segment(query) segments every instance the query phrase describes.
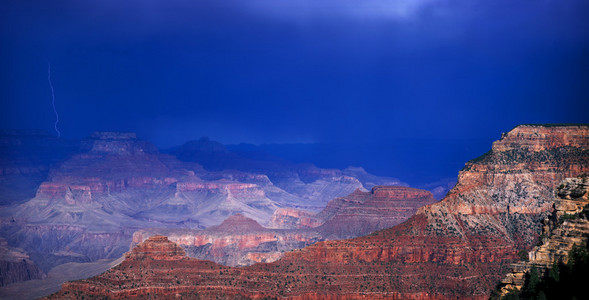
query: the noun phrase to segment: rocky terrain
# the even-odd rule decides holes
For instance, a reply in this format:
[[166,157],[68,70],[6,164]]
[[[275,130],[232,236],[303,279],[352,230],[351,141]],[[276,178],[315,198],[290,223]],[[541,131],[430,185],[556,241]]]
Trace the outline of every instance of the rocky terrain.
[[[254,298],[275,297],[333,299],[368,297],[373,298],[433,299],[464,298],[486,299],[496,284],[508,270],[519,249],[529,249],[536,243],[541,232],[541,221],[550,214],[554,195],[553,191],[563,179],[589,172],[589,126],[561,126],[521,125],[503,135],[487,154],[467,163],[459,175],[458,183],[442,201],[419,209],[418,213],[402,224],[362,237],[346,240],[320,242],[300,250],[292,251],[273,263],[263,263],[241,268],[228,268],[198,260],[187,259],[177,255],[174,260],[128,259],[118,267],[100,276],[66,284],[55,298],[72,297],[124,297],[157,293],[166,299],[174,295],[205,298],[238,296]],[[162,236],[144,244],[167,243]]]
[[[347,171],[318,168],[312,165],[293,164],[275,159],[245,157],[226,151],[223,145],[207,140],[196,141],[199,147],[184,147],[183,153],[177,153],[181,160],[171,154],[162,153],[152,144],[138,138],[134,133],[114,132],[96,132],[81,141],[69,141],[53,137],[43,132],[23,132],[2,131],[0,135],[0,184],[2,188],[0,208],[0,238],[4,238],[10,247],[21,249],[42,272],[47,273],[54,267],[67,263],[87,263],[103,259],[116,259],[129,250],[134,232],[144,228],[177,229],[202,229],[218,225],[228,217],[238,213],[264,225],[268,223],[277,209],[305,209],[314,214],[322,209],[330,199],[347,195],[358,189],[366,189],[359,178],[353,177],[355,173],[372,184],[382,182],[401,183],[397,180],[379,178],[361,170]],[[208,156],[211,151],[215,158],[206,168],[196,162],[190,161],[184,156]],[[290,247],[305,245],[297,242]],[[218,146],[223,154],[217,155]],[[263,258],[252,258],[255,262]]]
[[511,272],[507,274],[502,281],[500,289],[503,296],[512,290],[520,290],[524,284],[525,274],[535,267],[542,272],[557,262],[567,263],[569,254],[574,245],[581,246],[586,245],[589,239],[589,190],[589,175],[586,174],[577,178],[567,178],[560,184],[555,193],[554,210],[551,215],[543,220],[543,227],[541,243],[530,251],[527,259],[513,264]]
[[416,212],[419,207],[436,202],[430,192],[406,187],[374,186],[371,192],[356,191],[350,195],[332,200],[323,211],[314,215],[294,209],[279,209],[272,220],[284,226],[289,222],[296,224],[289,229],[269,229],[263,227],[255,221],[239,214],[230,217],[221,224],[201,231],[181,229],[150,229],[137,231],[133,238],[133,244],[139,243],[154,235],[166,235],[172,241],[182,246],[190,257],[213,261],[227,266],[242,266],[260,262],[274,262],[288,251],[301,248],[320,241],[362,236],[382,229],[389,228],[406,220]]

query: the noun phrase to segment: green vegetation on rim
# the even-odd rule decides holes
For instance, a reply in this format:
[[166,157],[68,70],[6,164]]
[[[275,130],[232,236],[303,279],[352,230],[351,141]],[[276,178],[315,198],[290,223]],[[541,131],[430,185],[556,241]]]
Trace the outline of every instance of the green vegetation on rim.
[[544,270],[543,275],[534,267],[526,275],[525,283],[521,290],[513,290],[500,299],[507,300],[532,299],[584,299],[587,295],[586,284],[589,280],[589,245],[579,246],[575,244],[568,255],[568,263],[554,262],[551,268]]

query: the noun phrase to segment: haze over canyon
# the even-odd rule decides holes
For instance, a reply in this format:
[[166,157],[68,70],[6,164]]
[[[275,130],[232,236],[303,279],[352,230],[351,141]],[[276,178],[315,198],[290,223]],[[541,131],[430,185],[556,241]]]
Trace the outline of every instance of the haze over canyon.
[[[522,125],[513,129],[494,142],[491,151],[467,163],[460,172],[458,182],[439,203],[429,191],[406,187],[399,179],[375,177],[358,168],[322,169],[309,165],[295,164],[269,156],[255,159],[226,150],[221,144],[205,139],[187,143],[163,154],[149,143],[138,139],[131,133],[98,132],[81,141],[60,141],[42,134],[17,135],[13,132],[4,134],[5,153],[15,150],[2,171],[6,195],[30,195],[2,206],[2,237],[7,250],[2,271],[3,285],[16,282],[2,292],[9,297],[26,290],[35,298],[56,291],[59,287],[53,269],[72,274],[60,281],[80,278],[79,265],[96,266],[94,275],[119,263],[114,261],[126,252],[124,262],[98,277],[66,284],[56,297],[147,297],[154,294],[165,298],[178,294],[187,297],[268,297],[355,298],[359,297],[406,298],[488,297],[517,258],[518,251],[531,249],[539,240],[543,221],[552,211],[555,190],[562,180],[589,172],[589,125]],[[44,166],[35,162],[42,156],[53,157],[54,162]],[[582,185],[580,190],[575,197],[587,197]]]

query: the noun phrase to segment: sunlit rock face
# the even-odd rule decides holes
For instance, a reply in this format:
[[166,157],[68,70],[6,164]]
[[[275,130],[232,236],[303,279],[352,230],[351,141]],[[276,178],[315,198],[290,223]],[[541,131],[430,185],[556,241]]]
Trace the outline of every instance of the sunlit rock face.
[[339,239],[359,236],[367,234],[377,230],[388,228],[398,224],[406,220],[416,212],[418,208],[436,202],[432,195],[429,191],[399,186],[374,186],[370,192],[358,189],[349,195],[331,200],[322,211],[316,214],[301,210],[293,209],[280,209],[275,212],[269,224],[273,228],[287,228],[292,229],[315,228],[327,234]]
[[568,263],[568,254],[572,249],[574,245],[580,246],[587,245],[589,238],[589,174],[584,174],[576,178],[567,178],[560,183],[555,192],[552,214],[543,220],[542,238],[539,242],[528,254],[527,259],[513,264],[512,269],[503,279],[500,286],[501,294],[505,295],[511,290],[516,289],[520,290],[525,282],[525,274],[535,267],[541,274],[548,268],[552,267],[555,262]]
[[[445,224],[453,224],[452,228],[463,228],[455,225],[461,222],[468,231],[459,230],[459,234],[472,233],[484,233],[498,236],[505,235],[519,248],[529,248],[534,244],[539,233],[538,217],[541,221],[551,207],[554,189],[565,177],[574,177],[587,171],[589,163],[589,130],[587,126],[542,126],[522,125],[505,134],[501,140],[494,142],[492,150],[486,154],[468,163],[459,174],[458,183],[444,201],[428,210],[423,210],[424,214],[433,216],[445,213],[451,216]],[[488,216],[496,216],[492,219],[482,220]],[[432,225],[432,229],[437,230],[437,225]],[[487,228],[479,224],[492,225]]]
[[[441,201],[421,208],[409,220],[390,229],[382,230],[367,236],[346,240],[320,242],[300,250],[290,252],[275,262],[217,271],[218,266],[192,267],[186,274],[192,278],[199,278],[198,285],[182,281],[169,287],[180,294],[190,295],[196,291],[201,297],[232,297],[236,295],[247,297],[284,297],[314,299],[371,297],[375,298],[406,299],[487,298],[515,258],[518,249],[528,248],[537,241],[541,228],[540,221],[549,214],[554,189],[565,177],[576,177],[579,173],[589,172],[588,126],[522,126],[514,129],[497,142],[489,153],[468,163],[461,172],[456,187]],[[103,287],[105,280],[98,277],[66,285],[59,295],[108,295],[114,291],[118,293],[143,292],[141,288],[133,290],[127,285]],[[139,280],[139,284],[151,287],[160,284],[147,280]],[[121,270],[113,270],[111,274],[120,274]],[[174,270],[183,265],[179,260]]]

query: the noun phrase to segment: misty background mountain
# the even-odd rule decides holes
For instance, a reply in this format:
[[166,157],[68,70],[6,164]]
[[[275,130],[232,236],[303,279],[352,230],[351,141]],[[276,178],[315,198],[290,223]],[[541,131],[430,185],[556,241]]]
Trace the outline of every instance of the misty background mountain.
[[465,162],[475,158],[489,148],[491,141],[480,139],[451,140],[431,139],[400,139],[395,141],[383,142],[373,142],[364,144],[342,143],[310,143],[288,144],[263,144],[259,145],[247,144],[234,144],[226,146],[229,150],[237,152],[245,156],[253,156],[260,151],[298,163],[311,163],[323,168],[335,168],[342,169],[352,166],[361,167],[371,174],[398,178],[407,183],[411,186],[430,190],[437,187],[450,185],[450,189],[455,182],[459,171],[463,167]]

